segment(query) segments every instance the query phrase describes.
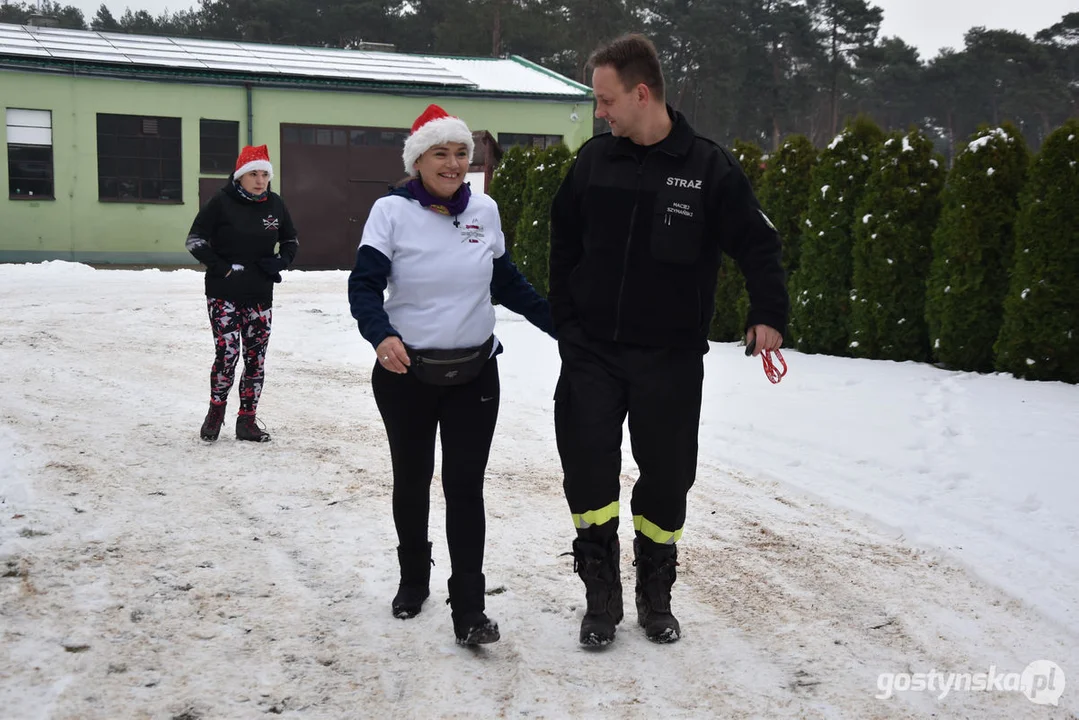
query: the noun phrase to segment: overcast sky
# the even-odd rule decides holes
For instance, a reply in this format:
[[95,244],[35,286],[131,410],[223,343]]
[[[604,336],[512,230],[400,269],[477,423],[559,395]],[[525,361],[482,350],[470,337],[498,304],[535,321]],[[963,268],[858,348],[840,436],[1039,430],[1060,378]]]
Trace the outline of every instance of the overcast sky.
[[[1004,29],[1020,31],[1029,36],[1059,21],[1066,13],[1079,11],[1079,0],[872,0],[884,10],[883,34],[899,36],[908,43],[918,48],[924,60],[936,55],[941,47],[963,48],[963,34],[973,26],[985,26],[991,29]],[[166,9],[179,10],[197,4],[181,0],[103,0],[114,14],[119,17],[127,6],[135,10],[144,9],[156,16]],[[89,23],[102,0],[59,0],[63,4],[72,4],[83,10]]]

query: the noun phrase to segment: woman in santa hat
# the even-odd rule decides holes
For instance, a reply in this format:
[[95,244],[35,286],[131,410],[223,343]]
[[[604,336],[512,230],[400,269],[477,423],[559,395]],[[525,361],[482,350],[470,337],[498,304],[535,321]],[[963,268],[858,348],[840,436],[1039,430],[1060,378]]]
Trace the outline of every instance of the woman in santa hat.
[[448,588],[454,632],[459,645],[474,645],[499,640],[498,624],[485,615],[483,560],[485,536],[483,481],[498,413],[500,392],[496,357],[503,349],[494,334],[495,316],[492,299],[553,336],[549,306],[518,271],[507,254],[497,205],[488,195],[472,190],[465,180],[475,144],[466,123],[433,104],[417,118],[403,148],[404,169],[412,179],[373,204],[349,281],[349,301],[361,333],[378,353],[372,373],[373,392],[388,435],[393,471],[393,511],[399,544],[400,584],[391,606],[395,618],[410,618],[418,614],[429,593],[432,547],[428,539],[429,495],[434,470],[435,434],[440,431],[442,447],[442,484],[446,502],[446,530],[451,569]]
[[283,200],[268,188],[274,174],[266,146],[243,147],[230,182],[215,194],[197,214],[186,241],[186,248],[206,267],[205,286],[210,322],[214,337],[216,353],[210,376],[210,405],[200,432],[203,440],[215,441],[218,437],[225,413],[227,397],[233,384],[236,365],[242,349],[244,369],[239,386],[239,410],[236,426],[236,439],[262,442],[271,438],[256,422],[256,409],[263,385],[265,355],[270,334],[274,283],[282,281],[280,273],[293,262],[298,248],[297,234]]

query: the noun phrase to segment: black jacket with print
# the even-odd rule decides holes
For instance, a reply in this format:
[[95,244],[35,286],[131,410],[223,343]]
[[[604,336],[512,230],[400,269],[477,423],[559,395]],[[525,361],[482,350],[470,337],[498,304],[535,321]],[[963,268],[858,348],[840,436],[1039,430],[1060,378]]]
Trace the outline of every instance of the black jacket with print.
[[[242,196],[231,181],[217,192],[198,213],[188,235],[186,246],[193,256],[206,266],[205,288],[207,297],[221,299],[243,304],[272,304],[274,282],[281,282],[280,271],[288,267],[294,260],[298,247],[297,235],[287,208],[280,196],[270,191],[264,201],[252,201]],[[243,270],[232,270],[233,265],[243,265]]]
[[693,348],[706,352],[721,253],[732,256],[744,274],[751,304],[746,326],[765,324],[785,334],[789,307],[779,236],[759,205],[742,169],[726,149],[695,133],[683,116],[668,107],[674,126],[666,138],[648,150],[608,133],[594,137],[581,147],[552,204],[549,297],[556,329],[575,321],[591,338],[645,346]]

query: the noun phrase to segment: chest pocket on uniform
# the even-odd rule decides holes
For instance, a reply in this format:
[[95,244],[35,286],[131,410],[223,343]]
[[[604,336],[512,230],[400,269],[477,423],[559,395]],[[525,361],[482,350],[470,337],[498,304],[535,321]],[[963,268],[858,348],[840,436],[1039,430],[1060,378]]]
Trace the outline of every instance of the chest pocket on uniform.
[[676,199],[661,197],[657,198],[656,210],[653,220],[650,244],[653,257],[660,261],[678,264],[690,264],[695,262],[700,254],[704,230],[703,210],[697,197]]

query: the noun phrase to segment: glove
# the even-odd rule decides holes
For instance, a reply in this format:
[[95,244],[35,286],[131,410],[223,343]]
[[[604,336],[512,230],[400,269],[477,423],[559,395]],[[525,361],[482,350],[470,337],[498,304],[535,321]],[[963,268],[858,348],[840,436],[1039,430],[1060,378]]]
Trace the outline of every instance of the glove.
[[288,265],[287,261],[278,254],[271,257],[263,258],[259,260],[259,267],[271,276],[286,269]]
[[208,273],[213,276],[224,278],[232,271],[232,264],[225,261],[220,261],[208,267]]

